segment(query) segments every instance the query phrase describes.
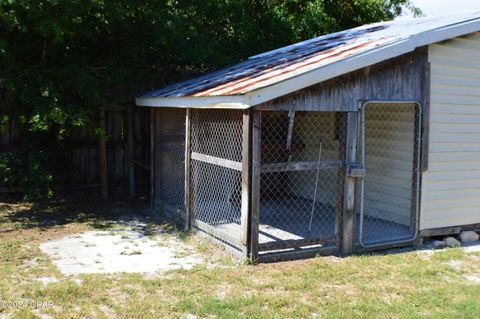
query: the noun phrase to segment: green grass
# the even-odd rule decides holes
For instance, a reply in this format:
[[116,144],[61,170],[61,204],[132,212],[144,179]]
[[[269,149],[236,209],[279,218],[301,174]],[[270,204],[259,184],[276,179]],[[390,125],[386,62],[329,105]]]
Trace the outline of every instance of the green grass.
[[[55,307],[41,310],[24,309],[20,310],[0,308],[0,318],[8,313],[15,318],[37,318],[40,313],[59,318],[184,318],[189,314],[203,318],[478,318],[480,311],[480,285],[466,279],[468,275],[480,275],[480,253],[465,253],[462,249],[449,249],[438,251],[431,255],[412,252],[384,255],[364,255],[345,258],[329,257],[254,266],[230,261],[208,242],[191,235],[185,236],[184,240],[195,245],[196,249],[221,265],[214,268],[203,265],[190,270],[173,271],[157,276],[145,276],[138,274],[99,274],[64,277],[39,249],[39,242],[95,228],[89,208],[82,208],[83,218],[68,217],[64,222],[46,228],[25,218],[17,219],[20,209],[34,214],[65,214],[65,207],[33,207],[27,204],[17,205],[0,205],[0,300],[12,300],[29,299],[39,301],[53,301]],[[39,277],[55,277],[59,281],[46,284],[39,281]],[[102,223],[114,228],[116,223]]]

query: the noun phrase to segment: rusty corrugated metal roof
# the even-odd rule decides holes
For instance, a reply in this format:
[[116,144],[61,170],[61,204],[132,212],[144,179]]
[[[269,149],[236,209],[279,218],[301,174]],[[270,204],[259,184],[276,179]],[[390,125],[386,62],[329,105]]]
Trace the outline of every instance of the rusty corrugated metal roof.
[[[447,17],[426,18],[377,23],[319,37],[265,53],[254,56],[236,65],[183,82],[171,85],[159,90],[144,94],[140,98],[212,97],[217,96],[243,95],[327,66],[362,54],[366,54],[374,49],[383,48],[387,51],[394,44],[406,41],[414,48],[419,45],[425,45],[428,41],[428,34],[426,39],[414,44],[416,35],[432,32],[469,21],[480,19],[480,13],[474,13]],[[385,59],[391,58],[393,54],[386,52]]]

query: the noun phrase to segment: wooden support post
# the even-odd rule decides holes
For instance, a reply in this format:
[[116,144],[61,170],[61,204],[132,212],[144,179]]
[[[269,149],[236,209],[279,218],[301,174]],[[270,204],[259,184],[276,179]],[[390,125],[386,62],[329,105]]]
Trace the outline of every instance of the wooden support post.
[[243,110],[243,118],[242,149],[242,180],[241,203],[241,228],[240,241],[242,245],[246,247],[245,251],[247,256],[248,256],[250,249],[249,244],[249,223],[251,208],[251,190],[250,186],[251,174],[250,148],[251,144],[251,109]]
[[348,112],[347,117],[346,148],[345,165],[346,170],[345,175],[344,198],[343,222],[342,239],[342,255],[352,254],[355,238],[355,190],[356,178],[348,174],[348,169],[349,165],[355,163],[357,154],[358,124],[358,113],[354,112]]
[[135,197],[136,192],[135,177],[134,151],[134,132],[133,128],[134,106],[130,104],[127,108],[127,133],[128,137],[127,141],[128,157],[128,161],[129,183],[129,194],[131,198]]
[[108,182],[107,159],[107,154],[106,141],[107,137],[106,134],[105,111],[104,109],[101,109],[100,114],[99,125],[102,131],[102,135],[100,137],[99,146],[100,172],[101,184],[102,198],[107,200],[108,196]]
[[191,204],[190,194],[191,188],[191,177],[190,179],[191,166],[191,109],[187,107],[186,111],[185,122],[185,157],[184,155],[185,173],[184,175],[185,179],[184,183],[185,217],[185,230],[190,229],[192,221]]
[[251,220],[250,243],[250,257],[252,262],[256,263],[258,259],[259,228],[260,200],[260,192],[261,154],[261,112],[254,110],[253,112],[252,135],[252,164],[251,171],[252,169],[251,196]]
[[151,108],[150,113],[150,205],[152,209],[155,208],[155,166],[156,160],[155,139],[156,132],[155,130],[156,110],[156,108]]
[[242,171],[242,162],[238,162],[226,159],[208,155],[195,152],[191,152],[190,155],[191,159],[192,159],[206,163],[209,163],[214,165],[223,167],[234,170],[241,171]]
[[290,153],[292,145],[293,136],[293,132],[295,119],[295,112],[293,109],[289,111],[289,119],[287,137],[287,143],[286,148],[289,152]]

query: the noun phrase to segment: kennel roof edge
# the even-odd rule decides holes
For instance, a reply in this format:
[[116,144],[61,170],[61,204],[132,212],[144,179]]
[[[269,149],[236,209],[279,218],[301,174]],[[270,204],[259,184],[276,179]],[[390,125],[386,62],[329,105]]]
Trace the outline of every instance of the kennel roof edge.
[[223,108],[245,109],[324,81],[410,52],[420,47],[475,32],[480,30],[480,11],[461,15],[383,22],[361,26],[356,28],[322,36],[254,56],[238,64],[186,81],[170,85],[162,89],[140,95],[135,99],[138,106],[162,107]]

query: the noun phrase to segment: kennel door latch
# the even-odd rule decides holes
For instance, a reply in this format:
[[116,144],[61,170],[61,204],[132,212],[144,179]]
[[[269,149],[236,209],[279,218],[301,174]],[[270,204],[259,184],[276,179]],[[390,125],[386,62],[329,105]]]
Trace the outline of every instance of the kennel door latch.
[[348,177],[359,178],[364,178],[366,175],[366,171],[361,164],[357,163],[351,163],[347,164],[347,175]]

